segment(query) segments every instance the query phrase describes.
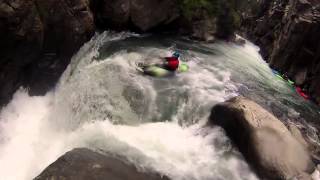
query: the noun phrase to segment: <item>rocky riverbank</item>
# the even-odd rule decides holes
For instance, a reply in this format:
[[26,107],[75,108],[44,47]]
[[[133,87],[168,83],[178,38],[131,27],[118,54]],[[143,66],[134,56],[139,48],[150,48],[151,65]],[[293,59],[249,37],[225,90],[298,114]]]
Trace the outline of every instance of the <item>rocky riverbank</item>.
[[242,12],[243,18],[241,29],[241,32],[261,48],[261,53],[265,60],[269,63],[271,67],[277,70],[293,79],[296,85],[303,87],[316,103],[320,104],[320,42],[319,44],[320,36],[320,1],[318,0],[275,0],[271,1],[260,1],[253,6],[249,6]]

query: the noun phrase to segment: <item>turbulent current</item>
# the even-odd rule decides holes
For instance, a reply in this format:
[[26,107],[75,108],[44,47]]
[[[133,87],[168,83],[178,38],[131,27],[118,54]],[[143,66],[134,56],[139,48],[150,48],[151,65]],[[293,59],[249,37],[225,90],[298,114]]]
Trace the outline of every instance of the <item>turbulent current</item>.
[[[257,179],[241,156],[232,145],[221,129],[205,127],[205,124],[213,105],[238,95],[243,95],[259,103],[284,121],[295,123],[305,130],[312,141],[318,142],[318,132],[314,127],[318,122],[319,110],[299,96],[284,82],[276,78],[258,53],[258,48],[248,42],[244,47],[225,42],[220,42],[213,44],[203,44],[179,37],[154,35],[141,36],[136,34],[105,32],[94,36],[92,40],[84,45],[74,57],[55,88],[44,96],[30,97],[25,89],[18,90],[9,104],[2,109],[0,116],[0,180],[26,180],[34,178],[46,167],[64,153],[76,147],[84,147],[105,152],[120,157],[132,163],[143,171],[157,171],[175,180]],[[174,49],[182,53],[182,60],[191,67],[188,72],[167,78],[156,78],[140,74],[136,69],[137,62],[157,62],[162,57],[170,55]]]

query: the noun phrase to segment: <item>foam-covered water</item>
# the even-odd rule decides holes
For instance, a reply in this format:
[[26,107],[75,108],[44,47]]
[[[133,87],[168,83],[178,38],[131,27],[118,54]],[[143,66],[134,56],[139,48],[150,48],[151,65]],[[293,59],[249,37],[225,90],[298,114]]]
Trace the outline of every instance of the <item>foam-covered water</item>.
[[[218,129],[202,129],[197,124],[187,128],[183,128],[175,122],[169,122],[147,123],[135,126],[121,125],[114,125],[109,120],[102,121],[88,122],[83,124],[74,131],[60,131],[53,127],[51,110],[54,109],[54,95],[50,93],[43,97],[29,97],[25,91],[18,91],[15,95],[13,100],[3,111],[1,115],[1,120],[12,120],[9,122],[1,124],[2,133],[0,157],[1,179],[31,179],[40,173],[43,168],[44,168],[65,152],[75,147],[87,147],[96,150],[101,150],[114,155],[120,156],[133,163],[142,171],[156,170],[175,179],[223,179],[228,176],[231,179],[241,179],[244,177],[255,179],[254,175],[250,173],[246,164],[241,160],[236,153],[229,152],[229,143],[222,132]],[[221,147],[216,148],[213,144],[219,144]],[[245,173],[243,177],[241,173]]]
[[[31,179],[38,175],[42,170],[64,153],[76,147],[85,147],[95,150],[103,151],[122,158],[132,163],[142,171],[156,171],[168,176],[175,180],[240,179],[257,179],[239,153],[235,151],[221,129],[204,127],[210,112],[210,108],[215,104],[223,101],[239,94],[248,94],[252,97],[260,97],[260,90],[270,89],[266,83],[265,79],[278,83],[272,76],[271,71],[261,59],[255,47],[249,43],[244,47],[223,43],[204,45],[183,39],[151,37],[140,37],[136,34],[104,32],[95,36],[92,40],[83,46],[79,52],[75,55],[56,88],[43,97],[31,97],[23,90],[17,91],[12,101],[0,113],[0,179],[12,180],[20,180]],[[170,78],[155,78],[141,75],[136,70],[134,65],[138,62],[154,62],[159,61],[159,56],[169,55],[173,49],[178,49],[183,55],[183,59],[190,67],[190,72],[182,73]],[[291,110],[289,114],[296,117],[301,117],[298,112]],[[279,87],[282,91],[287,88],[284,84],[279,82]],[[260,98],[256,100],[267,104],[274,101],[269,100],[265,101]],[[257,81],[253,83],[248,83],[248,79]]]

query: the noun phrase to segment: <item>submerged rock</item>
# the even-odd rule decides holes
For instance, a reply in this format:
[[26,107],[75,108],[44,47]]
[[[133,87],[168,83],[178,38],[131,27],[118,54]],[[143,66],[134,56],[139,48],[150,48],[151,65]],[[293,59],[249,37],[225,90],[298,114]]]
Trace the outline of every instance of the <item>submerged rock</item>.
[[35,180],[51,180],[55,179],[72,180],[100,180],[104,179],[115,180],[169,180],[168,178],[152,172],[148,173],[144,172],[140,172],[135,166],[128,164],[116,158],[95,152],[88,149],[82,148],[78,148],[68,152],[53,163],[44,170]]
[[261,177],[271,179],[287,179],[303,175],[312,173],[314,166],[311,160],[307,147],[294,137],[282,122],[257,104],[243,97],[236,97],[224,103],[216,105],[212,110],[209,123],[215,125],[221,126],[232,140],[251,166]]

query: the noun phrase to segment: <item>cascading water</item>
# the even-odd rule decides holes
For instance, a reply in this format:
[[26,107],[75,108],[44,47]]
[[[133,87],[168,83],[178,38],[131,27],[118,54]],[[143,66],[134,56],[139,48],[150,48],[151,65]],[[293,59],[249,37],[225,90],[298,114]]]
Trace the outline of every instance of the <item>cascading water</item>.
[[[249,96],[272,110],[272,106],[281,107],[286,117],[300,117],[298,112],[294,111],[291,106],[297,106],[302,100],[294,98],[295,94],[282,82],[274,78],[270,70],[260,57],[256,48],[249,43],[243,47],[226,43],[202,44],[175,37],[162,37],[148,36],[144,37],[130,33],[117,33],[105,32],[95,36],[91,41],[84,45],[73,58],[70,65],[61,78],[57,87],[46,95],[41,97],[29,97],[24,89],[17,91],[12,101],[2,111],[0,115],[0,179],[11,180],[22,180],[34,178],[47,166],[68,150],[77,147],[85,147],[106,152],[121,157],[135,165],[143,171],[156,171],[166,175],[175,180],[240,179],[257,179],[248,167],[239,153],[235,151],[221,129],[217,128],[209,128],[204,126],[213,105],[240,94]],[[183,55],[183,59],[190,67],[190,71],[168,78],[156,78],[142,75],[136,71],[135,64],[142,61],[147,62],[159,61],[159,56],[169,55],[173,49],[179,50]],[[315,111],[309,104],[305,109],[310,110],[309,117],[317,116],[319,112]],[[316,138],[318,132],[314,132],[311,137]]]

